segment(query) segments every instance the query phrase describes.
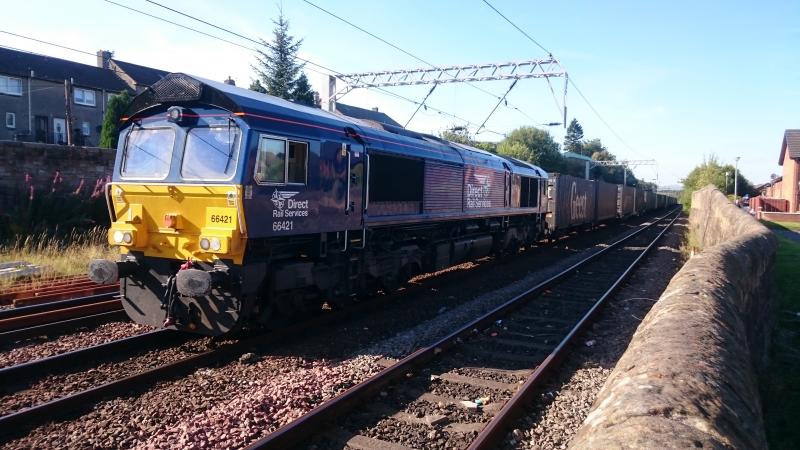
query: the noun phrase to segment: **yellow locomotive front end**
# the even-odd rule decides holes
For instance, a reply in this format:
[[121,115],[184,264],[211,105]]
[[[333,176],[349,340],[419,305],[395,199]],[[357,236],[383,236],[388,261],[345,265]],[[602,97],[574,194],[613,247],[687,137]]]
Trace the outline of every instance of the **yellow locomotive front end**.
[[241,264],[244,252],[244,217],[240,206],[241,186],[233,185],[183,185],[161,184],[130,184],[120,183],[110,185],[110,198],[113,220],[108,235],[108,244],[119,246],[122,253],[141,252],[144,256],[186,261],[190,260],[209,263],[222,259],[232,260],[236,264]]
[[172,327],[209,335],[220,335],[236,329],[241,323],[246,305],[241,290],[242,264],[246,241],[246,233],[241,200],[242,188],[238,185],[158,184],[113,183],[108,186],[108,197],[112,223],[107,235],[109,244],[120,247],[119,262],[95,261],[90,265],[90,277],[101,283],[120,280],[123,306],[133,321],[155,327]]

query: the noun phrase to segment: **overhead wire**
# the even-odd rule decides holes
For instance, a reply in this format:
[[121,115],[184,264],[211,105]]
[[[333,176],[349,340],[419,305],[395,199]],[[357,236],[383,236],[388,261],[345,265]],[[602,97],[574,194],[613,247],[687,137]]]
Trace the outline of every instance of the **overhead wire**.
[[[568,79],[568,83],[572,85],[590,109],[619,141],[634,153],[643,154],[636,150],[625,141],[611,126],[594,107],[583,93],[574,82],[574,77],[570,76]],[[482,0],[485,4],[503,18],[508,23],[526,37],[530,41],[547,53],[552,57],[552,53],[512,21],[495,7],[487,0]]]
[[[389,41],[330,11],[308,0],[302,0],[307,4],[356,29],[391,47],[416,60],[435,69],[439,67],[408,51]],[[501,96],[489,91],[469,82],[464,82],[469,86],[494,98],[500,100]],[[505,106],[517,111],[533,122],[538,122],[523,111],[518,107],[511,104]],[[456,76],[446,72],[442,72],[455,79]]]
[[[124,5],[111,0],[105,0],[106,2],[138,13],[160,21],[222,41],[243,48],[253,51],[258,51],[258,50],[188,26]],[[274,50],[274,47],[265,41],[261,41],[248,37],[224,27],[212,23],[208,21],[167,6],[154,1],[146,0],[150,3],[188,18],[213,27],[219,30]],[[344,75],[344,73],[323,65],[317,63],[308,59],[295,56],[299,60],[327,71],[330,73],[321,72],[307,67],[310,70],[325,75],[335,74],[336,75]],[[416,105],[421,103],[414,100],[379,87],[372,87],[371,89],[380,93],[394,97]],[[477,124],[462,118],[456,115],[428,105],[426,107],[440,114],[451,117],[469,124],[473,126],[477,126]],[[504,136],[506,134],[490,130],[486,131],[499,135]]]

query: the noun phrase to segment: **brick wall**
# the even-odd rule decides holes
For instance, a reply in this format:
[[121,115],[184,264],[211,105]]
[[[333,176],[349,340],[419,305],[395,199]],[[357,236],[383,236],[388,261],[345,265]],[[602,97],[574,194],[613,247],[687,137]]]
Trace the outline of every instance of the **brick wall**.
[[54,191],[65,194],[78,192],[80,196],[90,197],[96,186],[112,174],[116,150],[85,147],[75,147],[47,144],[0,141],[0,208],[13,207],[20,199],[29,197],[31,185],[35,195],[45,195]]

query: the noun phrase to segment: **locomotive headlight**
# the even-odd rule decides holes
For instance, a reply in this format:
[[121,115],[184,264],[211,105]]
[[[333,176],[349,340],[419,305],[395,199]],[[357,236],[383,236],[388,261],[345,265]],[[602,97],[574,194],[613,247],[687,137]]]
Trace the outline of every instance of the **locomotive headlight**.
[[133,240],[133,237],[131,232],[124,232],[122,237],[122,241],[126,244],[131,244]]
[[120,244],[123,242],[124,236],[123,232],[119,230],[118,230],[113,233],[113,239],[115,243]]
[[167,119],[171,122],[178,123],[182,120],[183,116],[183,108],[176,106],[172,106],[167,111]]
[[199,244],[201,249],[205,251],[209,250],[210,246],[210,244],[209,239],[204,237],[205,238],[201,238]]
[[219,238],[213,237],[210,242],[210,246],[212,251],[219,251],[221,248],[221,242]]

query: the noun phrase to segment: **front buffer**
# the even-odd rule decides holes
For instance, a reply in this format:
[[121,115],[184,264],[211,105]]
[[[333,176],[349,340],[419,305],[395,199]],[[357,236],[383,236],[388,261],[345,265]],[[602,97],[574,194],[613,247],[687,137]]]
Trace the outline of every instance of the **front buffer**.
[[241,288],[240,268],[236,266],[171,260],[144,257],[136,261],[136,267],[120,280],[122,303],[127,315],[135,322],[158,328],[172,328],[212,336],[218,336],[232,332],[241,326],[250,307]]

